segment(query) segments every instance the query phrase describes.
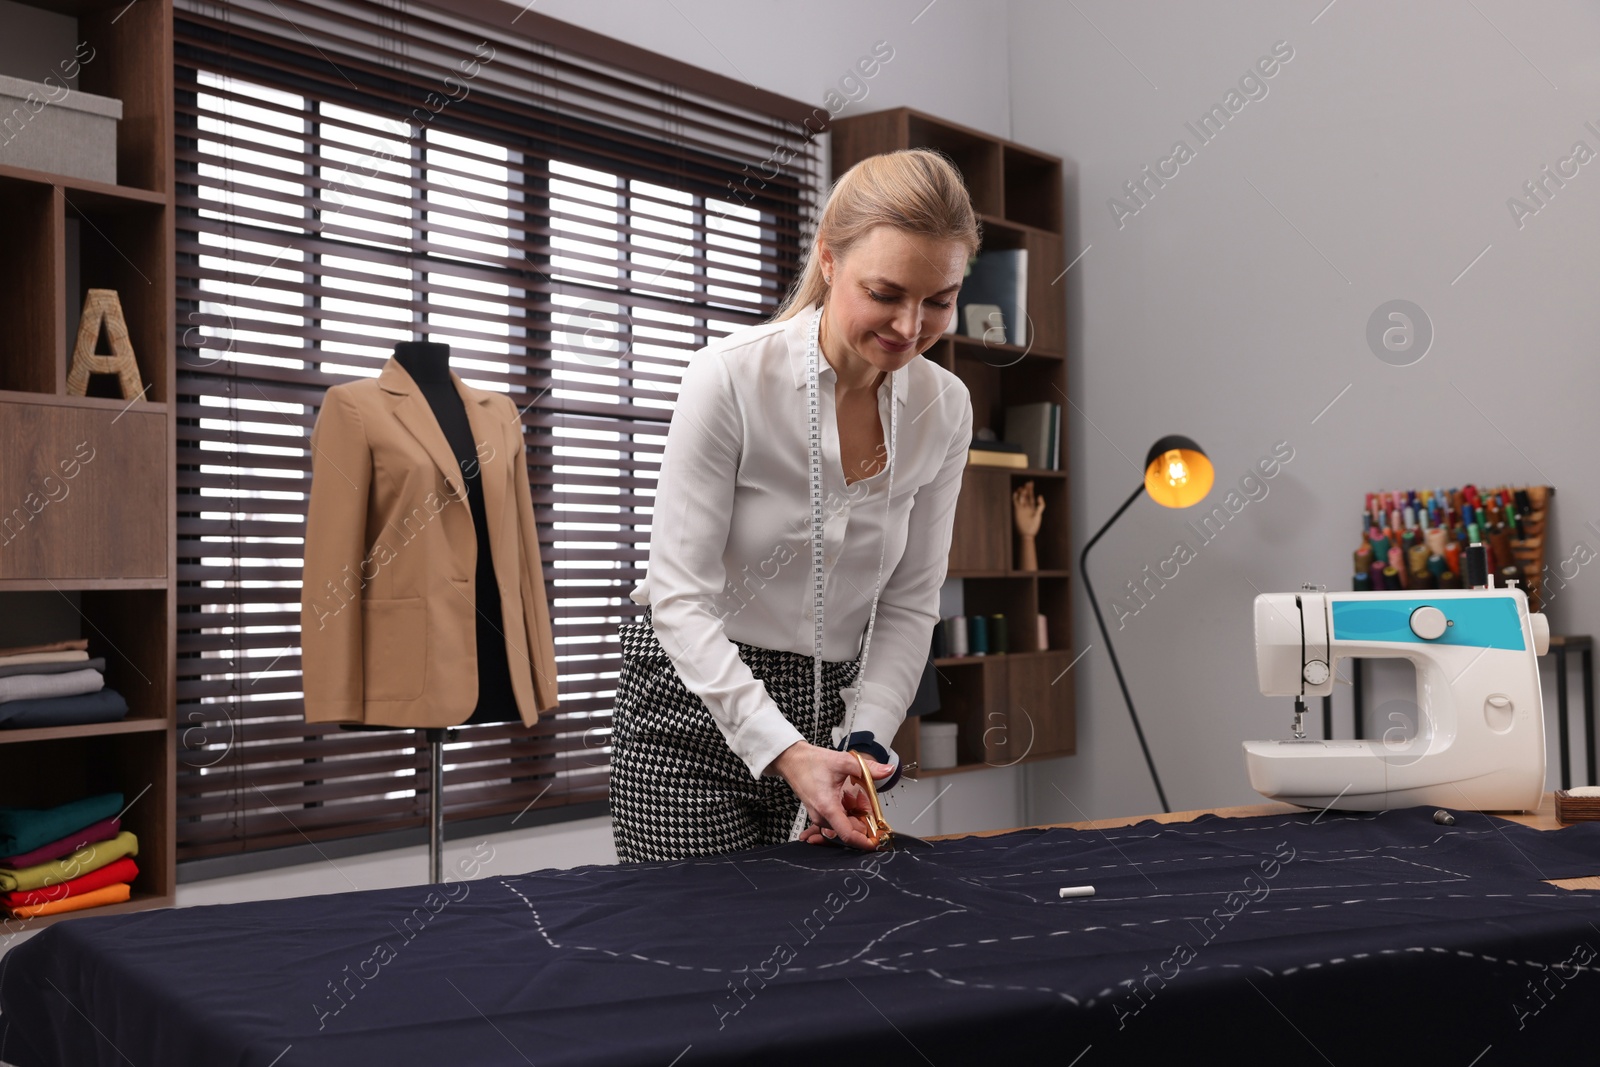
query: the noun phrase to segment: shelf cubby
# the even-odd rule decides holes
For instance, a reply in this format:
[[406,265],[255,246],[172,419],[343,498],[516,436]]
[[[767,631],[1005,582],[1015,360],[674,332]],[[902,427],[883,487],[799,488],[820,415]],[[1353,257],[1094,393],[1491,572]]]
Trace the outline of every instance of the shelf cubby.
[[1058,234],[1062,231],[1062,168],[1060,160],[1014,144],[1006,144],[1002,151],[1005,215],[1009,220]]
[[[173,902],[171,839],[173,757],[165,730],[90,732],[85,726],[76,729],[83,732],[22,743],[0,744],[0,806],[47,807],[102,793],[121,792],[127,806],[121,817],[122,828],[137,835],[139,850],[134,859],[140,871],[132,886],[134,906],[167,906]],[[32,919],[10,919],[3,922],[7,935],[40,928],[61,917],[39,917]],[[106,914],[110,909],[96,908],[78,914]],[[126,905],[115,905],[120,910],[134,910]]]
[[65,380],[54,358],[60,347],[59,324],[56,310],[60,295],[58,280],[61,272],[61,228],[60,193],[48,185],[17,179],[0,172],[0,247],[6,251],[0,258],[0,322],[5,323],[5,337],[0,342],[0,389],[52,395],[60,390]]

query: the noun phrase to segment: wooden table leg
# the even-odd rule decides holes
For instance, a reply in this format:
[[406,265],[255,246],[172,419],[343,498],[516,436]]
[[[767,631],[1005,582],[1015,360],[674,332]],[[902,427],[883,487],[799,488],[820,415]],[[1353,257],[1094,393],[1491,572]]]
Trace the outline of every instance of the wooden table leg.
[[1592,644],[1583,648],[1581,654],[1583,686],[1585,733],[1587,744],[1587,785],[1597,785],[1595,724],[1594,717],[1594,680],[1592,654]]
[[1564,645],[1557,645],[1553,650],[1556,656],[1558,720],[1559,754],[1561,769],[1561,789],[1569,789],[1571,785],[1567,696],[1567,673],[1566,650]]

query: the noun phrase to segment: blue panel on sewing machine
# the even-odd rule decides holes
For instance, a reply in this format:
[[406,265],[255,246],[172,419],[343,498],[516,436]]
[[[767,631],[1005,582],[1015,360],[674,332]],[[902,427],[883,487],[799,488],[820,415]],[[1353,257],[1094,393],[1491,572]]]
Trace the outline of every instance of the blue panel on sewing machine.
[[[1335,601],[1331,604],[1334,640],[1399,642],[1434,645],[1455,645],[1521,651],[1526,648],[1516,603],[1509,597],[1435,598]],[[1416,609],[1425,606],[1437,607],[1451,623],[1444,636],[1427,642],[1412,631],[1409,618]]]

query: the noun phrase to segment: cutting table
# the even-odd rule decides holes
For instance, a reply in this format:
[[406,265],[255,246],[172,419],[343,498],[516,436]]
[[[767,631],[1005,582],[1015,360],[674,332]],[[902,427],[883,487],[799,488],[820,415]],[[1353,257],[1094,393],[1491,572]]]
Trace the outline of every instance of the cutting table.
[[[1590,1041],[1600,909],[1594,881],[1566,889],[1550,880],[1600,874],[1600,828],[1588,824],[1557,830],[1461,811],[1454,826],[1436,825],[1429,809],[1346,814],[1267,806],[939,839],[928,849],[866,854],[796,843],[689,861],[488,874],[472,882],[76,919],[54,925],[7,954],[0,969],[0,1059],[17,1067],[112,1065],[302,1067],[364,1063],[562,1065],[793,1063],[1124,1063],[1233,1050],[1300,1063],[1529,1063]],[[1094,897],[1060,900],[1059,887],[1088,884]]]

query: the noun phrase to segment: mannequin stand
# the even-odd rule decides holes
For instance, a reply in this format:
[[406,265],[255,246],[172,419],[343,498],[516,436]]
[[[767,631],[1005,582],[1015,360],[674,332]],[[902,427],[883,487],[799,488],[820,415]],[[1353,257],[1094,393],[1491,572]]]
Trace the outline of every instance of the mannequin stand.
[[429,884],[438,884],[442,882],[443,815],[443,746],[446,741],[454,740],[455,731],[442,728],[428,728],[423,730],[429,744],[430,757],[429,818]]
[[454,729],[393,727],[364,724],[341,723],[340,729],[362,731],[378,731],[404,729],[420,729],[429,746],[429,783],[428,792],[429,814],[428,822],[429,836],[428,844],[429,884],[442,883],[442,863],[444,810],[443,789],[444,743],[456,740],[457,733]]

